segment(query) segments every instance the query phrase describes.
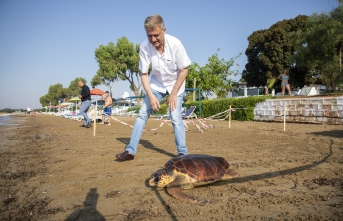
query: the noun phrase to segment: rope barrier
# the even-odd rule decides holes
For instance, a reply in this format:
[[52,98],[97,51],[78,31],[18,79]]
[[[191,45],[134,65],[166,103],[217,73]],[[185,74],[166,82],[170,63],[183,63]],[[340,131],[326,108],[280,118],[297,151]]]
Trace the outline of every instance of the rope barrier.
[[[199,125],[194,122],[194,120],[183,120],[185,127],[187,131],[189,129],[187,124],[192,123],[202,134],[203,132],[203,131]],[[213,126],[211,125],[206,125],[206,122],[202,119],[197,119],[197,121],[201,124],[204,129],[213,129]],[[111,117],[112,119],[126,126],[133,128],[133,126],[122,121],[112,116]],[[162,121],[159,127],[153,129],[145,130],[145,129],[142,131],[154,131],[162,127],[167,121],[168,120],[160,120]],[[167,125],[171,126],[173,125],[169,124]]]
[[[164,120],[160,120],[162,121],[159,127],[153,129],[145,130],[144,128],[143,132],[148,131],[154,131],[162,127],[166,121]],[[112,119],[122,124],[130,127],[133,128],[133,126],[126,123],[117,119],[112,116],[111,117]]]
[[[277,111],[275,110],[266,110],[260,109],[258,108],[269,107],[267,108],[274,107],[272,108],[279,107],[283,109],[284,110],[278,110],[284,112],[279,114],[274,114],[274,116],[283,116],[284,126],[284,130],[285,132],[286,115],[286,111],[303,111],[301,110],[309,111],[314,112],[312,111],[334,112],[343,112],[343,110],[322,109],[316,108],[312,108],[300,107],[296,105],[286,105],[286,103],[283,104],[285,105],[271,105],[273,106],[262,105],[255,108],[254,107],[255,111]],[[229,117],[229,129],[230,127],[232,112],[233,112],[237,110],[246,110],[250,108],[231,108],[230,104],[230,108],[224,111],[208,117],[202,118],[197,118],[196,121],[201,125],[203,129],[213,129],[213,126],[211,124],[207,125],[205,120],[214,121],[223,121],[228,119]],[[193,120],[183,120],[184,125],[186,130],[190,129],[189,128],[187,124],[193,123],[192,124],[202,133],[204,132],[203,131],[199,125]],[[163,126],[166,122],[168,120],[160,120],[162,121],[159,127],[153,129],[145,130],[145,129],[142,131],[153,131],[157,130]],[[133,128],[133,126],[126,123],[115,118],[115,117],[111,116],[114,120],[122,124],[130,127]],[[290,108],[293,109],[297,109],[295,110],[290,110]],[[169,124],[167,125],[171,126],[173,125]]]

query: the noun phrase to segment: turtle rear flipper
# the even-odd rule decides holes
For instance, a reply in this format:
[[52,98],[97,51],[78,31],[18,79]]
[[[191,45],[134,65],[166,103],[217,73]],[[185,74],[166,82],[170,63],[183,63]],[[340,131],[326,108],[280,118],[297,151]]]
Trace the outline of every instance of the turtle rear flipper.
[[201,202],[200,199],[197,198],[184,193],[181,188],[180,184],[175,180],[174,181],[168,184],[167,186],[167,190],[170,195],[179,200],[191,203],[199,203]]

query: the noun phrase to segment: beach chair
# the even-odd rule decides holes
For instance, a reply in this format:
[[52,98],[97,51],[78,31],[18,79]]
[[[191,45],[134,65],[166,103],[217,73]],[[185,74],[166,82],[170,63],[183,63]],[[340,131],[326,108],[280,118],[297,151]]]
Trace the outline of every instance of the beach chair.
[[190,119],[194,118],[197,119],[197,116],[194,112],[196,108],[196,106],[190,106],[190,107],[185,114],[182,114],[182,118],[185,119]]
[[119,111],[119,116],[128,116],[128,114],[127,110],[123,109]]
[[[94,121],[94,117],[95,113],[94,109],[90,111],[87,113],[87,114],[89,118],[93,123]],[[96,113],[96,117],[95,121],[98,122],[102,120],[102,114],[101,112],[97,110]]]

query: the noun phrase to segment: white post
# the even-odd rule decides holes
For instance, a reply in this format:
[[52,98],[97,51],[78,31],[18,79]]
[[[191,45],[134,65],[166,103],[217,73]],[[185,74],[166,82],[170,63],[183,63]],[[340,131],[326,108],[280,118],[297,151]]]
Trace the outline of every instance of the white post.
[[94,115],[94,122],[93,120],[94,124],[94,137],[96,133],[96,116],[97,106],[95,106],[94,112],[93,117]]
[[286,128],[285,129],[286,125],[286,103],[284,103],[284,132]]
[[[193,94],[193,103],[196,99],[195,100],[196,92],[194,89]],[[195,90],[196,86],[196,78],[194,78],[194,85],[193,87]]]
[[247,88],[245,86],[244,91],[244,97],[247,97]]
[[231,116],[232,112],[231,109],[231,105],[228,107],[230,108],[229,115],[229,128],[230,130],[231,120]]
[[96,121],[97,107],[97,94],[96,96],[96,104],[94,110],[94,115],[93,113],[94,119],[93,123],[94,121],[94,137],[96,134]]
[[275,96],[275,89],[272,89],[272,96]]

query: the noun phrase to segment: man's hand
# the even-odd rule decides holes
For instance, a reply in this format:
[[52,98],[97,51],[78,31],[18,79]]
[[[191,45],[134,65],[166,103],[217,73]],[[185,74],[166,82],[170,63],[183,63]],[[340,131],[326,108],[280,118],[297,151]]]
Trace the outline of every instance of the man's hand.
[[171,95],[173,94],[169,95],[168,100],[168,106],[170,110],[170,111],[174,111],[176,108],[177,99],[177,95]]
[[158,100],[155,96],[150,96],[152,97],[149,97],[150,102],[150,106],[154,111],[158,111],[160,107],[160,104]]
[[78,96],[81,100],[82,96],[82,95],[78,95]]

